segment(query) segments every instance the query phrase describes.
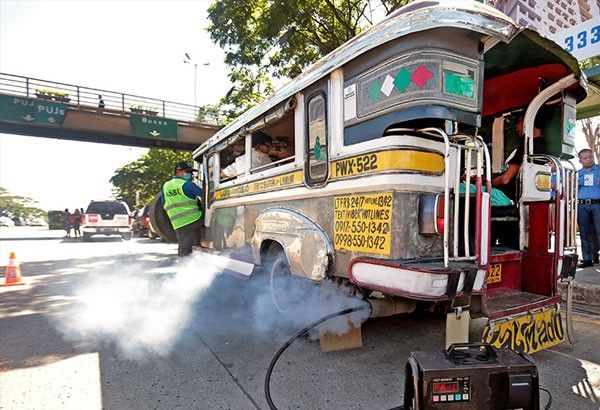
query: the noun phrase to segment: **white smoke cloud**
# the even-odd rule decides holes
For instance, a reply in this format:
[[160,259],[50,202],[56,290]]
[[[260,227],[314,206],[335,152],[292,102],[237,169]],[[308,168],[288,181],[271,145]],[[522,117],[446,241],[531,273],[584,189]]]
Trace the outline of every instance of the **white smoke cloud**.
[[171,269],[172,273],[159,275],[144,266],[129,266],[118,273],[96,272],[90,280],[75,289],[76,302],[59,320],[58,326],[68,339],[97,342],[114,342],[127,357],[138,358],[149,353],[161,355],[168,354],[180,336],[181,332],[193,314],[192,305],[212,283],[219,273],[216,269],[205,265],[197,258],[189,258]]
[[[167,356],[182,339],[195,340],[199,335],[235,338],[246,337],[282,340],[320,318],[331,313],[366,304],[358,297],[350,296],[344,288],[330,282],[316,284],[304,279],[286,277],[283,283],[276,283],[274,292],[270,279],[263,274],[244,280],[221,274],[218,269],[207,264],[200,253],[192,257],[178,260],[173,266],[159,268],[157,261],[129,266],[115,273],[115,265],[101,267],[92,274],[90,279],[75,289],[75,302],[57,322],[57,328],[71,341],[115,344],[122,354],[131,359],[144,359],[156,355]],[[351,326],[358,326],[368,318],[369,310],[364,310],[327,321],[311,332],[311,338],[318,338],[320,332],[328,331],[339,335],[347,332]],[[274,293],[279,301],[276,305],[273,300]]]

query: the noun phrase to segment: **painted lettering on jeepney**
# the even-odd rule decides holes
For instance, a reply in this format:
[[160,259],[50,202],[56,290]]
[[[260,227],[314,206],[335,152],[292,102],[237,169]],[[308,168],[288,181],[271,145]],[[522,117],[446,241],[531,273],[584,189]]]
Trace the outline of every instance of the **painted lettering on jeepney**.
[[364,172],[374,171],[378,169],[377,162],[377,155],[373,154],[361,156],[336,161],[335,166],[335,176],[345,176],[363,173]]
[[391,193],[380,193],[380,194],[341,196],[334,198],[334,248],[347,250],[390,255],[392,208],[393,197]]
[[441,153],[416,150],[412,149],[396,149],[351,157],[333,161],[332,170],[332,179],[364,174],[388,170],[415,172],[427,174],[439,174],[443,172],[445,167],[443,155]]
[[224,199],[238,196],[246,194],[265,192],[302,183],[302,172],[294,172],[278,176],[257,181],[221,189],[216,192],[216,199]]
[[502,264],[490,264],[488,270],[488,275],[486,279],[486,283],[488,284],[497,283],[501,282],[502,278]]
[[482,338],[483,342],[491,344],[499,348],[508,348],[518,352],[533,353],[548,348],[557,344],[564,340],[564,333],[560,313],[556,307],[534,314],[533,321],[529,314],[507,321],[495,324],[490,329],[490,324],[486,325]]

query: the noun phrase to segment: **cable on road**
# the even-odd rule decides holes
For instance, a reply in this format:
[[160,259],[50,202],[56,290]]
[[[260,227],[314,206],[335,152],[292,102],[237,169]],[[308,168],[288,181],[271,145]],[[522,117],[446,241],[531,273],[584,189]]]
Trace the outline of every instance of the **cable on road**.
[[370,310],[370,305],[367,304],[362,306],[347,309],[326,315],[294,334],[276,353],[273,357],[270,363],[265,377],[264,390],[267,402],[271,410],[278,410],[271,397],[270,388],[270,381],[273,369],[279,358],[288,347],[297,339],[308,333],[310,330],[326,321],[336,317],[345,315],[347,314],[364,310]]
[[538,387],[541,388],[539,389],[547,393],[549,397],[546,405],[544,408],[545,410],[549,410],[551,408],[552,400],[553,402],[552,396],[549,390],[546,389],[542,387]]

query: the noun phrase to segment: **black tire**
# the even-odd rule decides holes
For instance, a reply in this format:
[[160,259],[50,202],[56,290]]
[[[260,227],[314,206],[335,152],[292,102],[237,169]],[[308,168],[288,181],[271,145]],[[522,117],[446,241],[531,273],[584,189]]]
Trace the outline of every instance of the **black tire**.
[[315,284],[303,277],[292,275],[288,261],[281,247],[275,246],[270,249],[266,256],[266,261],[262,270],[266,279],[271,301],[275,308],[280,314],[289,315],[294,315],[305,308],[303,304],[318,290],[319,285]]
[[173,228],[167,214],[165,212],[160,199],[160,193],[158,193],[151,202],[149,212],[150,222],[157,234],[167,242],[172,243],[176,243],[177,239]]
[[92,236],[92,235],[84,233],[82,236],[82,240],[85,242],[89,242],[91,240]]
[[122,240],[128,241],[131,240],[132,237],[131,234],[124,234],[120,237],[122,237]]
[[291,307],[289,303],[289,289],[291,278],[291,273],[288,262],[282,250],[278,248],[275,250],[270,250],[267,256],[265,265],[263,270],[265,272],[272,303],[278,312],[285,313],[289,311]]

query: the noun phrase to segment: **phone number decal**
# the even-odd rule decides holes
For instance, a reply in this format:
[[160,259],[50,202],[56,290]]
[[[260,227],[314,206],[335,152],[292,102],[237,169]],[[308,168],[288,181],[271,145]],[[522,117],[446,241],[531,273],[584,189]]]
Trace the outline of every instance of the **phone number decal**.
[[382,193],[380,194],[341,196],[334,198],[334,248],[340,250],[347,250],[390,255],[390,237],[393,199],[391,193]]

